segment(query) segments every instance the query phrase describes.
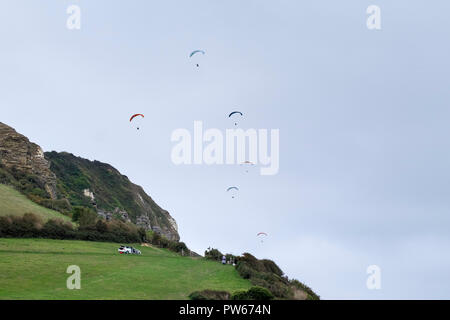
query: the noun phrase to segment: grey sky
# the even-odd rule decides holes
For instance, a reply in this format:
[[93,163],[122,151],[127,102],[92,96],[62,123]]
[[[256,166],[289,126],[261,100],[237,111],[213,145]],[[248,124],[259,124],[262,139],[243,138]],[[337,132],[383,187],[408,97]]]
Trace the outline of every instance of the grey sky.
[[[324,298],[361,299],[450,298],[450,234],[449,109],[450,3],[444,0],[428,1],[411,0],[279,1],[196,1],[40,0],[10,1],[0,3],[0,99],[1,121],[12,126],[48,151],[68,151],[80,156],[110,163],[143,188],[178,221],[182,240],[201,254],[209,246],[237,254],[248,251],[259,257],[274,259],[288,275],[305,282]],[[280,170],[277,176],[259,176],[253,172],[246,174],[234,166],[176,166],[171,163],[171,132],[179,127],[192,130],[193,120],[202,120],[205,127],[225,129],[233,126],[226,115],[236,109],[245,113],[244,128],[280,128]],[[80,5],[82,12],[81,31],[66,30],[66,9],[71,4]],[[372,4],[381,6],[382,31],[371,31],[366,28],[366,8]],[[380,265],[382,274],[382,290],[366,289],[366,267],[373,264]],[[138,112],[147,115],[139,133],[128,124],[129,115]],[[194,49],[206,50],[197,69],[187,55]],[[230,200],[225,191],[232,184],[241,188],[238,198]],[[258,231],[266,231],[270,236],[262,244],[255,236]]]

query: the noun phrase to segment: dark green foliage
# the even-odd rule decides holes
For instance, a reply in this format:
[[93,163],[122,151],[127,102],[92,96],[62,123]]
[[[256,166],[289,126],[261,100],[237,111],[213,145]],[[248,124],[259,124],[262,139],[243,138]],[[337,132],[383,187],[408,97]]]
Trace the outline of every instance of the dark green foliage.
[[244,253],[241,257],[238,257],[238,261],[236,269],[242,278],[249,279],[253,285],[268,289],[276,298],[287,299],[294,299],[294,291],[292,287],[305,291],[309,297],[316,299],[320,298],[308,287],[298,282],[294,282],[294,280],[289,281],[283,274],[282,270],[271,260],[264,259],[260,260],[248,253]]
[[184,242],[182,242],[170,241],[169,247],[169,250],[176,252],[186,252],[186,254],[189,250]]
[[231,295],[230,294],[230,293],[226,291],[222,291],[210,290],[205,290],[192,292],[188,297],[192,300],[229,300]]
[[[147,214],[150,210],[154,213],[150,218],[151,225],[158,225],[171,227],[167,214],[139,187],[130,182],[126,176],[120,174],[116,169],[109,165],[98,161],[90,161],[73,155],[68,153],[46,152],[45,157],[50,163],[50,169],[57,177],[57,187],[60,198],[67,198],[72,206],[81,206],[94,209],[94,204],[92,200],[84,195],[83,190],[88,189],[94,193],[96,206],[106,211],[113,212],[117,209],[126,211],[132,221],[135,221],[136,217]],[[143,201],[136,198],[136,193],[142,197]],[[115,214],[115,218],[121,219],[120,215]]]
[[75,208],[74,213],[72,217],[74,219],[74,216],[78,219],[73,221],[77,221],[79,223],[80,229],[83,229],[88,228],[96,224],[96,223],[99,218],[99,216],[92,210],[88,208],[79,207]]
[[100,219],[96,222],[95,228],[97,232],[98,231],[100,233],[104,233],[108,231],[108,228],[107,223]]
[[231,297],[232,300],[270,300],[274,299],[274,295],[267,289],[262,287],[257,286],[253,286],[248,290],[247,291],[243,290],[238,291],[234,293]]
[[144,236],[145,241],[142,242],[146,242],[158,247],[163,248],[165,248],[178,253],[182,253],[185,255],[190,255],[191,253],[189,249],[184,242],[172,241],[167,239],[158,233],[156,232],[148,231],[150,232],[145,232],[145,230],[141,229],[140,234],[140,236]]
[[211,260],[221,261],[223,254],[217,249],[211,248],[207,248],[209,249],[205,251],[205,258]]
[[22,217],[12,216],[4,216],[0,217],[0,237],[31,238],[37,237],[41,238],[86,240],[91,241],[102,241],[122,243],[133,243],[140,242],[140,235],[138,229],[135,225],[118,221],[107,222],[99,220],[92,225],[87,225],[83,228],[73,229],[73,225],[58,219],[50,219],[44,224],[40,218],[33,214],[26,214]]
[[269,272],[279,276],[283,276],[283,272],[272,260],[264,259],[262,260],[260,260],[260,261],[264,267],[265,272]]
[[239,290],[235,292],[231,295],[231,300],[248,300],[247,290]]

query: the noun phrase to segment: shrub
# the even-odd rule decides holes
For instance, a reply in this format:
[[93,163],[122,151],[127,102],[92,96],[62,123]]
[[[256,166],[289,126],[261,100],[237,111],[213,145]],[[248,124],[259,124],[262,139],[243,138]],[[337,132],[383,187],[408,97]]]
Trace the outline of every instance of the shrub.
[[274,296],[270,291],[265,288],[257,286],[252,286],[247,292],[248,297],[252,300],[270,300],[274,298]]
[[59,219],[50,219],[45,224],[42,229],[40,233],[43,237],[47,238],[58,239],[73,239],[75,236],[75,234],[71,224],[65,222]]
[[96,223],[95,227],[96,231],[101,232],[99,233],[104,233],[108,231],[108,227],[106,223],[103,220],[99,219]]
[[248,293],[246,290],[239,290],[232,294],[231,299],[232,300],[249,300]]
[[278,267],[274,261],[266,259],[262,259],[264,260],[260,260],[260,261],[264,267],[265,271],[268,272],[278,275],[279,277],[283,276],[283,271]]
[[74,222],[78,222],[80,226],[81,229],[86,228],[95,224],[98,218],[98,215],[92,210],[88,208],[84,207],[75,207],[73,212],[72,219]]
[[236,268],[236,269],[241,277],[245,279],[250,279],[253,275],[253,277],[256,276],[257,272],[248,265],[248,263],[242,260],[241,260],[237,263]]
[[221,260],[223,255],[218,249],[211,248],[207,248],[209,249],[205,251],[205,257],[206,259],[215,260]]
[[172,251],[177,252],[179,253],[183,251],[183,252],[188,253],[189,250],[184,242],[179,242],[171,241],[169,245],[169,249]]
[[233,294],[231,298],[233,300],[271,300],[275,297],[274,296],[268,289],[261,287],[257,286],[253,286],[248,290],[247,291],[243,290],[238,291]]
[[[263,259],[265,260],[260,260],[248,253],[244,253],[242,256],[237,258],[238,262],[236,266],[236,269],[241,277],[245,279],[249,279],[252,285],[265,288],[275,297],[285,299],[292,299],[295,297],[292,283],[284,276],[282,270],[271,260]],[[310,289],[299,282],[299,287],[314,299],[319,297]]]

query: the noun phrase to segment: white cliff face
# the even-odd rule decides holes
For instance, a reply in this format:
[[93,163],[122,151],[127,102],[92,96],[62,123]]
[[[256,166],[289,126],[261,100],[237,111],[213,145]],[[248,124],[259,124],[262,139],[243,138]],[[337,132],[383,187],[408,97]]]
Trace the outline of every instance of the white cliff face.
[[91,199],[91,201],[94,201],[95,200],[95,196],[94,196],[93,192],[88,189],[84,189],[83,192],[84,196],[85,196]]
[[137,194],[138,198],[144,206],[145,203],[142,197],[138,192]]

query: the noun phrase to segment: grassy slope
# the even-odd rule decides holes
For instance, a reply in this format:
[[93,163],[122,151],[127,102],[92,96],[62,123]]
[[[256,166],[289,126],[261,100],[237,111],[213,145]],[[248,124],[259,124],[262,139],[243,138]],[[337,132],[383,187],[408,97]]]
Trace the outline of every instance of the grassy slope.
[[[0,299],[187,299],[189,293],[196,290],[207,289],[226,290],[232,292],[250,287],[250,283],[240,277],[232,266],[224,266],[216,262],[179,256],[166,250],[133,245],[142,251],[142,255],[119,255],[117,251],[118,244],[110,243],[40,239],[10,239],[0,238]],[[65,271],[69,265],[78,265],[81,269],[81,290],[67,290],[66,281],[69,276]]]
[[71,221],[70,218],[56,211],[51,210],[41,206],[33,202],[13,188],[2,184],[0,184],[0,216],[11,215],[22,215],[25,213],[33,213],[41,217],[45,221],[51,218],[58,218],[62,219],[66,221]]

